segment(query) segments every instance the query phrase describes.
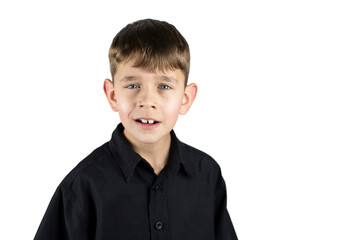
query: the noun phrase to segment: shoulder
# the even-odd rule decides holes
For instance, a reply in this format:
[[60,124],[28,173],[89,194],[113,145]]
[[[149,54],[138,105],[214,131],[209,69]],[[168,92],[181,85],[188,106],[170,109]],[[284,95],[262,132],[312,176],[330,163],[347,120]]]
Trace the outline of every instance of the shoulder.
[[89,183],[93,182],[97,178],[102,174],[105,174],[103,170],[112,168],[113,161],[111,159],[111,154],[109,150],[108,142],[94,150],[74,167],[65,177],[59,186],[66,189],[72,186],[77,182],[83,182],[85,181]]
[[219,163],[211,156],[205,152],[187,144],[183,143],[182,142],[182,146],[184,154],[184,158],[186,161],[190,161],[191,165],[194,169],[194,171],[201,175],[205,174],[206,175],[212,175],[213,178],[218,178],[221,174],[221,169]]

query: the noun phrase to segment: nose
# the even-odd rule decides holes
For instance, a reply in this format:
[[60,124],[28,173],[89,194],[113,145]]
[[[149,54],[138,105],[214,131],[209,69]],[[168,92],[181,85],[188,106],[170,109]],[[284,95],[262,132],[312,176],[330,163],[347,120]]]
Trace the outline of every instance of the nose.
[[147,88],[142,88],[138,97],[138,99],[137,104],[139,108],[143,108],[156,109],[157,107],[158,102],[158,98],[157,93],[155,89]]

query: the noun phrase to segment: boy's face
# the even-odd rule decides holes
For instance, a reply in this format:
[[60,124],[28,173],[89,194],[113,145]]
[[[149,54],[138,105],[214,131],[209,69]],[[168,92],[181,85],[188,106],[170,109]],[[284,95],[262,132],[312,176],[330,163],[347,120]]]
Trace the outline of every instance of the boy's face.
[[186,114],[192,104],[197,92],[197,86],[193,84],[184,87],[185,78],[181,70],[168,70],[164,72],[159,71],[152,73],[140,68],[133,67],[134,60],[128,62],[119,64],[114,78],[113,83],[108,79],[105,80],[104,89],[108,100],[113,110],[119,112],[120,119],[125,128],[124,133],[132,144],[151,144],[158,143],[168,137],[176,122],[179,114]]

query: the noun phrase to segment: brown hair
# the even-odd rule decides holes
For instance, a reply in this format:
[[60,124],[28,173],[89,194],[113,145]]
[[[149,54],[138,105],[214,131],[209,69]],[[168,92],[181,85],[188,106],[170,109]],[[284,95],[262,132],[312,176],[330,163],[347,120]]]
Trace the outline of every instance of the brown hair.
[[134,67],[142,68],[152,72],[159,70],[161,71],[179,69],[182,71],[185,77],[185,87],[187,84],[190,66],[190,53],[188,44],[186,40],[174,26],[166,22],[150,19],[143,19],[127,25],[114,37],[109,52],[110,69],[113,80],[116,73],[117,67],[119,63],[135,60]]

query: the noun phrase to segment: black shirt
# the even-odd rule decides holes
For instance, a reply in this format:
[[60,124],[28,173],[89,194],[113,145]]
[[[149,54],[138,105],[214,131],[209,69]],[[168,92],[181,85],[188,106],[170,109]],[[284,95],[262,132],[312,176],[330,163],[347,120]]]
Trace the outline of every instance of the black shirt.
[[168,163],[157,177],[150,164],[133,150],[123,134],[124,126],[120,123],[113,133],[111,140],[95,150],[75,167],[65,178],[58,187],[50,203],[36,235],[34,240],[54,240],[58,239],[81,240],[111,240],[115,239],[124,240],[221,240],[235,240],[237,237],[226,207],[226,186],[219,166],[210,156],[179,141],[173,131],[171,131],[171,145]]

